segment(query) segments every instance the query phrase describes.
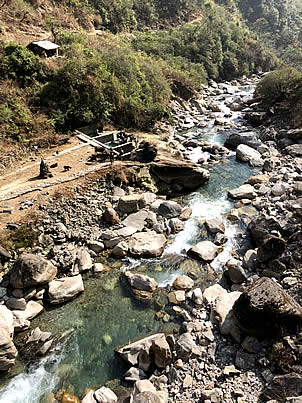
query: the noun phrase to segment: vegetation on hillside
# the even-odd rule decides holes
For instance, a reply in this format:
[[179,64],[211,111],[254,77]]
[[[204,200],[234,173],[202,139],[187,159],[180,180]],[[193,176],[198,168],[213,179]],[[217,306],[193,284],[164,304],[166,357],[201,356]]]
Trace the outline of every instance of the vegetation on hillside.
[[[167,105],[173,92],[183,86],[188,87],[190,91],[199,90],[209,79],[228,80],[259,71],[274,69],[278,64],[278,59],[247,27],[241,17],[239,7],[246,18],[253,24],[265,15],[269,18],[270,11],[263,7],[268,2],[257,0],[251,9],[248,0],[192,0],[68,0],[53,3],[53,7],[62,7],[62,17],[56,8],[53,18],[45,14],[44,27],[50,30],[54,39],[61,47],[64,58],[45,60],[39,58],[20,44],[1,42],[0,47],[0,96],[2,101],[0,111],[0,138],[15,141],[35,139],[49,133],[70,131],[76,128],[93,123],[102,126],[109,122],[117,126],[149,129],[156,120],[169,117]],[[7,0],[4,5],[5,13],[16,16],[21,8],[30,14],[39,8],[40,0]],[[63,17],[65,12],[69,14],[84,28],[97,28],[103,30],[99,36],[84,33],[70,33],[70,27]],[[276,0],[269,4],[279,4],[278,16],[269,23],[283,30],[285,24],[281,3]],[[28,15],[23,18],[20,10],[20,16],[24,23]]]
[[[302,62],[302,4],[301,0],[234,0],[235,3],[241,11],[243,16],[248,22],[251,29],[256,32],[264,43],[275,50],[284,63],[295,67],[301,70]],[[229,3],[233,1],[229,0]]]
[[302,73],[292,67],[288,67],[283,69],[274,71],[268,74],[258,83],[255,95],[261,97],[263,106],[268,109],[274,107],[277,111],[280,107],[284,113],[287,110],[290,115],[293,125],[296,126],[302,123],[301,119],[302,103]]

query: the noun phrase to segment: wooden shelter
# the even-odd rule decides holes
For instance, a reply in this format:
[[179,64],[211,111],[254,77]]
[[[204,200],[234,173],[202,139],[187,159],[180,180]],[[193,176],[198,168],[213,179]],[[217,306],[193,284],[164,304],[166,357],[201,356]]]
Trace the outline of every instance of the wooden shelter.
[[35,41],[30,43],[27,47],[29,49],[34,53],[39,56],[47,58],[52,57],[57,57],[58,53],[59,45],[56,44],[47,40],[43,40],[39,41]]

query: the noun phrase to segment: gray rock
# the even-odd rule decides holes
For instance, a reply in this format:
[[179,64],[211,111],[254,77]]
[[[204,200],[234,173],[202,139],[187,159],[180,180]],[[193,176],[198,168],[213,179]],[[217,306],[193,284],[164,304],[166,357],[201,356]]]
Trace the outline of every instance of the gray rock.
[[127,238],[129,237],[138,231],[138,229],[134,227],[128,226],[125,227],[115,231],[118,237]]
[[25,310],[26,308],[26,302],[24,298],[19,298],[19,299],[11,297],[6,301],[6,305],[13,310]]
[[233,311],[233,307],[238,298],[240,297],[241,293],[237,291],[229,293],[225,291],[218,295],[212,304],[211,311],[211,318],[214,323],[218,323],[220,330],[223,335],[231,335],[236,342],[241,342],[241,333],[239,327],[238,322],[235,315]]
[[252,148],[247,145],[241,144],[237,147],[236,152],[236,159],[243,162],[249,162],[253,160],[261,159],[261,154],[253,148]]
[[144,210],[139,211],[139,212],[131,214],[124,220],[123,220],[122,224],[127,227],[127,226],[135,228],[139,231],[142,231],[146,224],[146,222],[148,218],[148,212]]
[[234,309],[241,325],[247,333],[253,335],[266,336],[270,334],[276,335],[280,329],[284,328],[289,330],[294,331],[302,325],[302,307],[279,286],[276,282],[271,279],[266,277],[262,277],[245,289],[234,305]]
[[187,291],[192,289],[194,285],[194,281],[189,277],[185,275],[181,275],[176,278],[173,283],[173,287],[177,290],[183,290]]
[[262,394],[262,396],[265,400],[272,399],[276,399],[277,402],[284,402],[287,397],[297,397],[302,396],[302,377],[301,373],[292,372],[284,375],[275,376],[268,386],[265,389]]
[[239,260],[232,258],[226,263],[227,269],[226,273],[231,281],[231,282],[235,284],[239,284],[245,281],[247,278],[246,274]]
[[182,207],[177,203],[173,201],[163,201],[159,206],[158,210],[158,214],[166,218],[172,218],[177,217],[181,214],[182,210]]
[[[44,310],[43,305],[37,302],[33,301],[29,301],[27,304],[26,309],[22,311],[20,310],[16,310],[12,311],[15,318],[20,321],[26,321],[31,320],[35,317],[37,316]],[[25,323],[27,322],[22,322]]]
[[239,349],[236,355],[235,362],[236,367],[240,369],[246,370],[254,368],[255,364],[255,354],[248,353],[241,349]]
[[128,251],[128,246],[127,242],[123,241],[122,241],[115,246],[112,251],[112,255],[116,258],[120,259],[125,257],[127,255]]
[[0,327],[7,328],[9,332],[10,335],[13,336],[14,330],[14,320],[13,313],[4,305],[0,305]]
[[197,346],[196,345],[191,334],[189,333],[183,333],[179,338],[176,343],[176,344],[175,348],[177,353],[177,357],[185,361],[187,361],[190,357]]
[[51,304],[60,304],[74,298],[80,293],[84,291],[84,285],[82,280],[82,276],[80,274],[72,277],[67,277],[60,279],[51,281],[49,284],[49,288],[48,293]]
[[78,275],[78,274],[88,270],[92,269],[93,263],[90,255],[88,251],[84,248],[78,248],[75,252],[75,254],[74,259],[71,271],[72,275]]
[[202,292],[200,288],[197,288],[192,291],[192,298],[193,302],[197,305],[202,305],[203,301],[203,296]]
[[112,390],[104,386],[94,392],[94,397],[97,403],[115,403],[119,400],[118,399],[116,395]]
[[180,219],[176,218],[173,218],[169,220],[169,226],[171,230],[171,233],[174,234],[179,232],[183,230],[184,228],[184,224]]
[[213,234],[220,233],[224,233],[225,229],[223,221],[221,217],[215,217],[217,218],[207,219],[205,221],[205,225],[208,231]]
[[206,262],[210,262],[215,259],[218,253],[219,249],[215,244],[210,241],[202,241],[197,244],[188,250],[187,254],[191,257],[200,259]]
[[135,342],[126,345],[116,350],[117,354],[125,361],[129,364],[133,366],[138,365],[139,361],[139,357],[142,351],[148,355],[151,347],[154,340],[161,338],[164,339],[165,337],[164,333],[159,333],[144,338]]
[[243,144],[256,149],[260,144],[261,146],[261,142],[262,141],[258,140],[256,133],[252,132],[245,132],[241,133],[232,133],[227,139],[224,144],[227,147],[235,150],[240,144]]
[[8,371],[15,363],[15,358],[17,357],[18,353],[11,338],[9,328],[7,327],[2,327],[1,325],[0,330],[0,372]]
[[92,240],[88,242],[88,247],[96,253],[98,254],[99,253],[103,251],[104,249],[105,248],[103,243],[99,241],[93,240]]
[[170,364],[172,360],[172,353],[170,349],[170,347],[165,338],[159,338],[152,341],[152,348],[154,355],[154,361],[156,366],[161,369],[166,368],[166,366]]
[[167,241],[164,235],[158,234],[154,231],[150,231],[146,232],[141,232],[133,235],[129,242],[129,252],[132,256],[137,257],[156,257],[161,256],[164,250]]
[[128,281],[131,287],[139,290],[151,292],[154,292],[158,285],[154,279],[146,275],[135,273],[133,273],[129,270],[124,273],[124,275]]
[[124,374],[124,378],[126,381],[133,382],[137,382],[135,381],[146,379],[147,377],[146,373],[142,370],[138,368],[134,367],[132,367]]
[[45,284],[49,282],[54,279],[57,273],[57,268],[53,264],[42,257],[35,255],[22,253],[24,254],[20,255],[13,267],[10,274],[10,281],[13,287],[18,288],[23,288],[41,284]]
[[181,290],[176,290],[178,291],[171,291],[168,295],[169,302],[176,305],[180,304],[186,300],[186,298],[185,291]]
[[255,266],[257,262],[257,251],[252,249],[249,249],[245,254],[243,258],[243,266],[249,270],[252,270]]
[[256,197],[256,193],[254,187],[248,184],[244,184],[246,185],[242,185],[239,187],[228,191],[228,196],[232,198],[233,199],[253,199]]
[[146,206],[146,202],[145,197],[140,194],[130,194],[132,195],[122,196],[119,200],[117,208],[122,213],[120,214],[128,213],[126,214],[133,213],[134,213],[138,211]]

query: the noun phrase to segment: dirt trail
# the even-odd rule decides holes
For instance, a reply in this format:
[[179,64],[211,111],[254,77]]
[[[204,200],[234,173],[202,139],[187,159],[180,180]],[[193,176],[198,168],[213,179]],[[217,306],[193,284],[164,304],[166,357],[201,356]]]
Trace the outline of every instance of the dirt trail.
[[[74,137],[67,144],[50,149],[42,152],[38,152],[35,157],[29,157],[18,163],[14,167],[4,171],[0,177],[0,230],[5,228],[8,222],[18,222],[28,213],[29,209],[23,209],[24,202],[29,201],[32,205],[30,210],[37,208],[38,204],[58,190],[66,188],[67,182],[71,182],[73,187],[76,182],[81,180],[87,173],[92,172],[108,164],[89,165],[87,162],[88,157],[94,153],[94,147]],[[54,178],[44,179],[39,179],[39,166],[42,158],[47,161],[48,165],[57,164],[57,166],[51,169]],[[63,166],[69,166],[70,170],[65,170]]]

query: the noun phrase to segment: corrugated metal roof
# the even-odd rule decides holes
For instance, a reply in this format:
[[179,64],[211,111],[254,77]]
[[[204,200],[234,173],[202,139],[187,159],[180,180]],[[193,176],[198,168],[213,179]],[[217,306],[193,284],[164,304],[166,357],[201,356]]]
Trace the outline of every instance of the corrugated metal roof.
[[43,40],[41,41],[36,41],[31,43],[35,45],[36,45],[46,50],[51,50],[59,48],[59,45],[57,45],[47,40]]

